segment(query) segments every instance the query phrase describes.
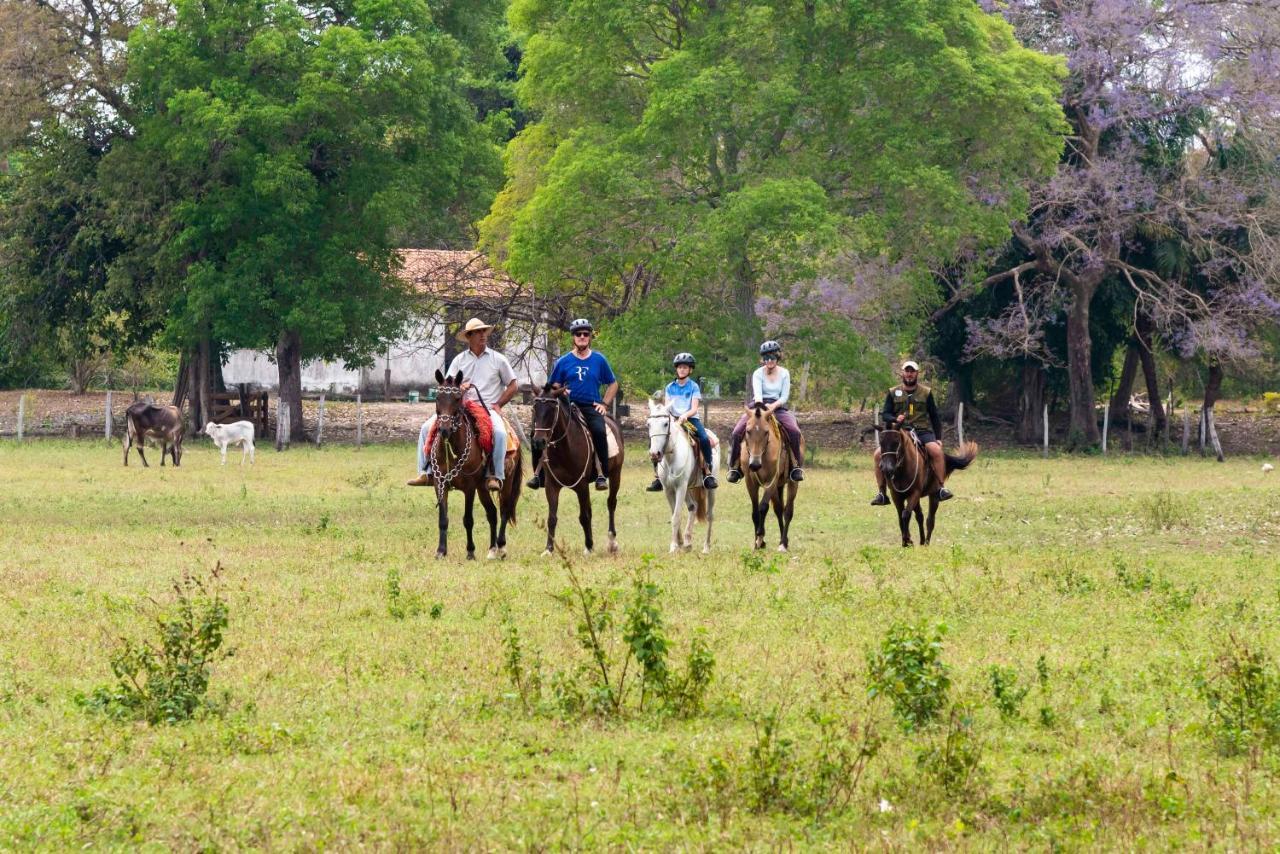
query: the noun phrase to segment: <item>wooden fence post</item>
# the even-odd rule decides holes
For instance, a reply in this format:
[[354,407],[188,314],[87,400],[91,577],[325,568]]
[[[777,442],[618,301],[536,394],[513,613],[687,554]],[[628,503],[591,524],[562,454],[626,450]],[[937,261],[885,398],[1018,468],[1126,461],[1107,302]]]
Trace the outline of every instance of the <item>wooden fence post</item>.
[[1109,412],[1110,406],[1104,406],[1104,421],[1101,440],[1101,451],[1104,456],[1107,452],[1109,425]]
[[363,420],[362,411],[362,395],[358,392],[356,396],[356,442],[357,448],[362,447]]
[[964,440],[964,402],[959,402],[957,410],[956,426],[958,442],[958,446],[963,450]]
[[1185,457],[1189,452],[1189,438],[1190,434],[1189,419],[1189,407],[1184,407],[1182,436],[1181,447],[1181,452]]
[[20,395],[19,402],[17,425],[17,438],[20,442],[24,438],[25,404],[25,395]]
[[277,400],[277,430],[275,447],[278,452],[287,449],[289,445],[290,421],[290,415],[288,406],[284,402],[282,397],[278,395]]
[[113,427],[112,418],[112,391],[108,390],[106,394],[105,413],[104,436],[106,440],[110,441],[112,437],[112,431]]
[[1206,425],[1209,439],[1216,456],[1218,462],[1224,462],[1225,459],[1216,429],[1213,408],[1206,409]]
[[1206,446],[1206,410],[1202,407],[1199,414],[1199,433],[1198,438],[1200,455],[1204,457]]
[[1049,450],[1049,435],[1050,431],[1049,424],[1049,408],[1047,402],[1043,408],[1043,456],[1047,458]]
[[320,447],[322,443],[322,435],[324,426],[325,406],[325,395],[322,391],[319,401],[316,436],[316,446]]

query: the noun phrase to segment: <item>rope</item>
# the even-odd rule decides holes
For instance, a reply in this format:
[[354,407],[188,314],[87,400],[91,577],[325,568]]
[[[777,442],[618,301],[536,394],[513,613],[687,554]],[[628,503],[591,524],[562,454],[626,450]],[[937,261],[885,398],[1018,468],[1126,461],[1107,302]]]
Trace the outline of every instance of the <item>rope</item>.
[[558,477],[551,466],[545,464],[552,448],[569,438],[568,425],[564,426],[564,432],[559,439],[554,439],[554,430],[560,422],[560,417],[564,407],[568,405],[560,398],[541,396],[535,398],[535,403],[539,401],[552,402],[556,405],[556,414],[551,426],[545,428],[534,426],[534,432],[535,436],[539,431],[545,431],[548,435],[547,445],[543,452],[534,473],[544,471],[563,488],[575,489],[586,476],[590,467],[593,445],[590,434],[585,424],[579,424],[589,450],[585,457],[583,470],[579,477],[571,485],[567,484]]
[[[896,485],[892,477],[887,479],[890,486],[893,490],[899,494],[907,494],[913,489],[920,472],[920,457],[917,455],[914,475],[910,483],[905,489],[899,489]],[[898,458],[899,451],[889,451],[881,450],[881,456],[891,456]],[[898,430],[900,437],[900,442],[907,442],[907,435],[906,431]],[[903,462],[895,463],[894,472],[896,473],[898,468]]]

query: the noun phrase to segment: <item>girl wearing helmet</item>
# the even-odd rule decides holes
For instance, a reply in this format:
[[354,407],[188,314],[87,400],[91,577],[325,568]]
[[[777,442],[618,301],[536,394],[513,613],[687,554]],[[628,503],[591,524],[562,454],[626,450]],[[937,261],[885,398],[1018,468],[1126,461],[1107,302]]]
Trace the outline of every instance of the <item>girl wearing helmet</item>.
[[[764,403],[766,413],[772,413],[788,437],[794,463],[790,476],[792,481],[803,481],[803,456],[801,448],[801,432],[794,416],[787,408],[790,390],[789,371],[779,364],[782,353],[781,345],[777,341],[767,340],[760,347],[761,367],[754,372],[752,379],[753,398],[744,405],[748,411],[757,403]],[[738,459],[747,424],[747,415],[744,411],[732,433],[732,446],[728,479],[730,483],[737,483],[743,476],[738,466]]]
[[[682,351],[672,360],[676,378],[666,386],[664,393],[664,405],[668,412],[676,417],[679,424],[687,422],[695,428],[698,444],[702,454],[703,472],[703,487],[714,490],[719,485],[711,469],[712,452],[708,436],[698,416],[702,397],[699,385],[689,377],[696,363],[692,354]],[[645,491],[658,492],[663,491],[663,485],[657,475],[657,460],[654,464],[654,479]]]

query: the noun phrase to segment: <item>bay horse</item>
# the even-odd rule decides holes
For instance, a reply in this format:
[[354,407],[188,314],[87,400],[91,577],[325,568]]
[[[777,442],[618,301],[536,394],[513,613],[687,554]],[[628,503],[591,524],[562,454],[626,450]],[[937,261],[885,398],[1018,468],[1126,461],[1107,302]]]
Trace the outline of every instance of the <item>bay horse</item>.
[[[716,491],[704,488],[692,441],[685,429],[677,424],[677,419],[663,406],[650,399],[648,420],[649,452],[651,460],[658,463],[657,473],[672,511],[672,538],[669,550],[673,554],[681,548],[687,550],[692,548],[692,534],[695,520],[708,523],[702,554],[710,553]],[[719,452],[716,438],[709,430],[713,459],[708,461],[713,475],[719,472]],[[681,533],[681,516],[687,510],[686,528]]]
[[[504,461],[505,475],[497,506],[485,485],[488,475],[488,460],[479,440],[479,430],[474,417],[463,404],[462,373],[449,378],[437,370],[436,427],[427,455],[428,467],[433,476],[438,500],[439,539],[436,557],[440,560],[447,555],[448,495],[449,489],[459,489],[464,495],[463,523],[467,538],[467,560],[475,560],[475,545],[473,537],[473,507],[477,492],[489,523],[490,541],[487,559],[506,558],[506,527],[516,524],[516,511],[521,490],[523,448],[519,448]],[[492,417],[502,417],[496,413],[491,413]]]
[[789,528],[799,484],[786,476],[793,466],[790,444],[782,436],[780,425],[771,413],[766,413],[764,403],[756,402],[749,410],[746,430],[738,462],[739,470],[746,472],[745,480],[752,503],[752,516],[755,534],[754,549],[764,549],[765,522],[771,505],[777,518],[780,532],[779,552],[786,552],[789,547]]
[[[880,467],[890,488],[893,502],[898,514],[903,548],[912,546],[910,523],[913,512],[919,529],[921,545],[929,545],[933,531],[938,501],[937,494],[943,483],[938,482],[927,455],[919,445],[912,429],[908,427],[901,429],[883,429],[878,431],[878,443],[881,454]],[[944,454],[946,474],[967,468],[977,456],[979,448],[975,442],[965,442],[959,456]],[[930,501],[926,523],[920,503],[926,495]]]
[[[591,498],[589,488],[593,485],[596,469],[595,454],[590,432],[568,397],[568,389],[559,384],[548,383],[534,400],[532,407],[532,444],[542,474],[548,505],[546,556],[553,552],[560,490],[569,489],[577,494],[579,506],[579,519],[584,534],[586,554],[591,554],[593,547]],[[618,454],[610,459],[609,487],[607,499],[608,517],[608,552],[617,553],[619,549],[616,537],[615,514],[623,461],[622,433],[613,419],[605,416],[606,429],[612,432],[617,442]]]

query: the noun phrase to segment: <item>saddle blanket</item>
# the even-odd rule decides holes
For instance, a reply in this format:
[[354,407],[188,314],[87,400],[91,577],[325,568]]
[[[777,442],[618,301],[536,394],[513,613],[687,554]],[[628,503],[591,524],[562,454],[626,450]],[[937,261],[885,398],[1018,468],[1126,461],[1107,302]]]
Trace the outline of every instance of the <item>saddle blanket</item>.
[[[464,400],[463,404],[474,419],[477,428],[478,440],[485,453],[491,454],[493,450],[493,430],[489,411],[480,403],[474,400]],[[506,453],[507,458],[513,456],[520,447],[519,438],[509,419],[502,415],[508,437]],[[430,425],[424,451],[429,456],[436,433],[436,418],[433,414],[430,420]]]

